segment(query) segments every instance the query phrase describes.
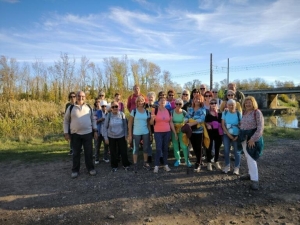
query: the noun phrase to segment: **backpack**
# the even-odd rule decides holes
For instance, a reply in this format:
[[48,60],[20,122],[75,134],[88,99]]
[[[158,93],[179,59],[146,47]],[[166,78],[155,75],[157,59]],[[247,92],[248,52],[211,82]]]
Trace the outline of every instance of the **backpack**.
[[[93,110],[89,104],[85,104],[90,108],[91,116],[91,120],[92,122],[93,114]],[[75,105],[70,105],[69,111],[70,115],[70,119],[71,117],[71,112],[74,106]]]
[[[147,119],[149,115],[149,112],[146,108],[145,110],[147,115]],[[137,110],[136,112],[136,107],[134,110],[134,116],[132,117],[135,117]]]
[[[238,110],[236,110],[238,119],[238,123],[239,125],[241,118],[240,120],[241,114]],[[224,115],[227,116],[225,115],[229,112],[227,111],[226,110]]]

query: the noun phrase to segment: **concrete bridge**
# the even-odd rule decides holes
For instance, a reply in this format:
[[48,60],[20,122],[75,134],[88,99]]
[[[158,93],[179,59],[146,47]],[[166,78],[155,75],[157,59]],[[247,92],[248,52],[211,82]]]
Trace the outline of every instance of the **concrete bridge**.
[[291,88],[275,88],[269,89],[249,90],[239,90],[243,92],[245,96],[252,96],[256,99],[260,109],[273,109],[278,108],[278,94],[288,94],[286,95],[293,94],[299,94],[300,92],[300,87],[295,87]]

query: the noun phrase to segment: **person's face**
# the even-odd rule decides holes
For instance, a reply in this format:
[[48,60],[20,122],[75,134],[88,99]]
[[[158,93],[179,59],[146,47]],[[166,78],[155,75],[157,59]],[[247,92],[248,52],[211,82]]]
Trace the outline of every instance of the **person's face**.
[[206,102],[210,101],[210,100],[212,97],[213,96],[208,93],[207,92],[204,96],[205,101],[208,101]]
[[115,98],[117,101],[121,99],[121,96],[120,95],[116,95]]
[[188,94],[185,92],[183,92],[182,95],[182,100],[187,101],[188,97]]
[[148,98],[149,102],[153,102],[154,101],[154,97],[151,95],[152,96],[148,96]]
[[106,99],[105,98],[105,95],[103,94],[99,94],[98,97],[102,100]]
[[231,90],[235,91],[236,89],[235,85],[229,84],[228,86],[228,90]]
[[166,103],[166,99],[165,98],[161,98],[159,102],[159,105],[165,107]]
[[84,103],[85,99],[85,93],[83,92],[79,92],[76,97],[76,100],[79,105],[82,105]]
[[212,91],[214,97],[216,98],[218,96],[218,92],[215,90]]
[[100,100],[97,100],[96,103],[97,108],[100,109],[101,108],[100,104]]
[[138,100],[137,103],[137,107],[143,108],[145,103],[145,100],[141,99],[142,100]]
[[234,94],[230,92],[228,93],[227,94],[227,98],[230,99],[234,99]]
[[217,102],[213,100],[214,101],[210,101],[210,108],[215,109],[216,109],[217,105]]
[[196,89],[193,93],[193,97],[198,96],[196,95],[200,95],[200,92],[197,90]]
[[200,105],[201,101],[199,98],[194,98],[194,100],[193,100],[195,105]]
[[76,101],[76,94],[71,94],[70,97],[70,101],[73,105]]
[[235,104],[227,104],[227,106],[229,110],[230,111],[236,110],[234,109],[236,108]]
[[118,104],[115,104],[115,103],[111,105],[111,109],[112,113],[116,114],[118,111]]
[[246,109],[246,110],[250,110],[254,109],[252,101],[248,99],[249,100],[246,100],[244,104]]
[[201,85],[200,88],[201,93],[203,96],[206,90],[206,87],[203,85]]
[[182,103],[180,102],[176,102],[175,105],[177,109],[183,108],[182,107]]
[[159,97],[165,97],[167,96],[163,93],[159,94]]
[[174,99],[174,93],[170,92],[169,94],[168,92],[168,100],[171,101]]
[[106,110],[106,105],[102,105],[101,108],[101,109],[104,113]]
[[140,87],[139,86],[135,86],[133,87],[134,93],[139,94],[140,92]]

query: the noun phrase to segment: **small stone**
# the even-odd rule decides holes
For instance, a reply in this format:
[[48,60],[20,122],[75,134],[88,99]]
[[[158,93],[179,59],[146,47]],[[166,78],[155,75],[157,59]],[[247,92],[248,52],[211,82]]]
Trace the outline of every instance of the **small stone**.
[[114,215],[110,215],[106,218],[111,219],[115,219]]
[[237,224],[237,222],[235,221],[230,221],[230,224]]
[[285,216],[281,216],[277,219],[285,219]]
[[151,217],[149,217],[145,219],[145,222],[152,222],[153,221]]

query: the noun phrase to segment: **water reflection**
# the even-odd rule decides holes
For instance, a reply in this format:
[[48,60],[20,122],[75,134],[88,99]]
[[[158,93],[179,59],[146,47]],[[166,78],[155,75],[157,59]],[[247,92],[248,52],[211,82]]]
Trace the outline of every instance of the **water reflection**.
[[297,115],[293,114],[294,115],[289,115],[271,116],[265,117],[265,125],[268,126],[275,127],[273,126],[282,127],[295,128],[299,128],[299,119]]

